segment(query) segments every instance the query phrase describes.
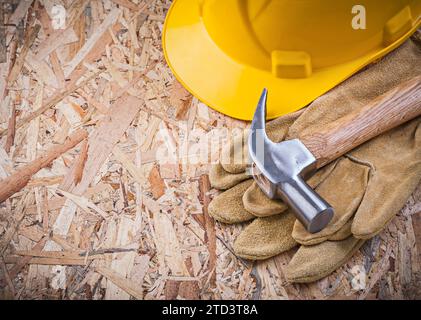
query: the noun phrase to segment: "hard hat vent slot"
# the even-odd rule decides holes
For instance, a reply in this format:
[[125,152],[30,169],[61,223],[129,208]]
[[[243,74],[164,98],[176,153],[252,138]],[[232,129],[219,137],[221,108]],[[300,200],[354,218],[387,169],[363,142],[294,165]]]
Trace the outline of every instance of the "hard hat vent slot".
[[272,74],[278,78],[307,78],[311,76],[312,72],[312,66],[311,59],[310,55],[306,52],[302,51],[284,51],[276,50],[271,52],[272,64]]
[[383,42],[384,46],[388,46],[400,38],[412,28],[412,18],[410,6],[406,6],[398,13],[386,22],[383,32]]

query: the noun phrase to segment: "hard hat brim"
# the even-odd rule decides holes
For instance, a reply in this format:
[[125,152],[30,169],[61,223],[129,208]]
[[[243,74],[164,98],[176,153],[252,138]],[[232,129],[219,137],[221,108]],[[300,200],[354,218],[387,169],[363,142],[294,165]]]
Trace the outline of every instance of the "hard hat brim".
[[212,40],[206,30],[201,17],[199,6],[187,0],[174,0],[167,15],[163,30],[163,51],[168,64],[177,79],[197,98],[212,108],[231,117],[243,120],[251,120],[258,100],[263,88],[268,88],[267,118],[272,119],[297,110],[305,106],[365,66],[394,49],[404,42],[420,26],[420,19],[407,33],[387,47],[380,48],[371,51],[357,59],[332,67],[314,70],[310,77],[298,79],[288,79],[276,78],[271,72],[251,67],[234,60],[223,52]]

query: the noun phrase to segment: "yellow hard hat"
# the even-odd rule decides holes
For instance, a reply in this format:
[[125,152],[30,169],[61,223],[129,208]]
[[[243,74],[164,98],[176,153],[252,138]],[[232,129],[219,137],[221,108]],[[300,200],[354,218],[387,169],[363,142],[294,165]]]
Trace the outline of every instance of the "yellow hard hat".
[[163,32],[163,48],[166,59],[175,76],[191,93],[214,109],[233,117],[245,120],[251,120],[258,99],[263,88],[267,88],[269,92],[267,118],[274,118],[303,107],[366,65],[397,47],[419,27],[421,20],[421,0],[227,0],[174,0],[167,15]]

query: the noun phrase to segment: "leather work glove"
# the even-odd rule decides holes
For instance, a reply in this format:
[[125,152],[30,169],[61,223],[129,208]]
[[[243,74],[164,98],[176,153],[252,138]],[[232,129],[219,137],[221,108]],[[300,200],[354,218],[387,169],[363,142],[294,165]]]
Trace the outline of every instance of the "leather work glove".
[[[241,257],[255,260],[268,258],[300,245],[285,271],[287,279],[291,282],[311,282],[325,277],[344,264],[360,248],[364,241],[379,233],[404,205],[420,180],[421,174],[421,119],[419,117],[411,121],[370,140],[318,171],[308,182],[323,197],[335,208],[335,215],[327,227],[318,233],[309,234],[288,208],[281,201],[268,199],[254,182],[252,178],[245,173],[246,164],[236,164],[229,161],[222,161],[211,169],[210,178],[212,184],[215,188],[227,190],[215,197],[209,206],[209,212],[215,219],[225,223],[238,223],[254,219],[242,232],[236,240],[233,247],[236,254]],[[375,64],[355,75],[316,100],[298,117],[291,115],[277,119],[267,124],[268,137],[277,142],[315,132],[321,127],[365,105],[370,101],[401,83],[421,73],[421,44],[413,38]],[[222,154],[222,159],[233,159],[241,148],[237,147],[245,139],[236,139]]]

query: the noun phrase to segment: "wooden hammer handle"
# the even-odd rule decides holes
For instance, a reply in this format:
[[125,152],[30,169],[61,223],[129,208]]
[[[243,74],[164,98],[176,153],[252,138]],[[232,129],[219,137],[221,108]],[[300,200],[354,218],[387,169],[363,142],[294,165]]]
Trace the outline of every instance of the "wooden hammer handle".
[[318,133],[301,137],[300,139],[317,160],[316,165],[319,168],[334,160],[342,155],[372,138],[377,136],[384,132],[421,115],[421,76],[417,76],[380,96],[372,101],[362,108],[335,121],[322,128]]

